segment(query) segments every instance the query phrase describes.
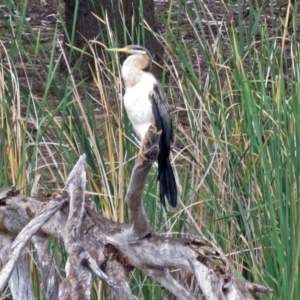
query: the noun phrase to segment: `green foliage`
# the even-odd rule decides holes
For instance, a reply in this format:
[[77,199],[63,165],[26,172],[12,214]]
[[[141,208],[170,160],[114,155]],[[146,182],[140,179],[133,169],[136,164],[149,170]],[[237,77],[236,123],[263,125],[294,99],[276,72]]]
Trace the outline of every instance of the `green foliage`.
[[[245,278],[272,287],[275,292],[264,299],[300,299],[299,265],[300,261],[300,224],[299,220],[300,166],[299,154],[300,144],[300,64],[298,27],[300,18],[296,6],[289,1],[286,11],[279,11],[277,1],[248,1],[249,8],[246,12],[242,1],[223,1],[228,3],[227,14],[219,14],[216,6],[193,0],[188,4],[184,1],[170,1],[168,6],[157,11],[157,16],[165,31],[159,38],[165,47],[164,88],[172,107],[176,132],[176,142],[174,148],[174,162],[181,185],[181,191],[178,210],[163,209],[158,200],[155,168],[150,173],[144,199],[144,203],[151,226],[161,234],[176,236],[203,234],[216,241],[228,255],[237,273]],[[122,90],[118,60],[114,53],[109,53],[103,63],[98,63],[93,83],[75,81],[72,75],[62,76],[59,72],[59,63],[66,58],[57,43],[61,28],[56,23],[50,37],[44,31],[38,32],[25,17],[28,1],[19,6],[8,0],[0,13],[0,19],[8,33],[0,32],[2,42],[0,46],[0,167],[0,188],[14,185],[25,193],[32,194],[60,191],[70,170],[83,152],[87,155],[87,192],[92,198],[100,212],[116,221],[125,222],[129,221],[124,199],[129,178],[138,149],[132,136],[132,130],[120,101]],[[172,296],[140,272],[133,271],[130,282],[137,299],[168,299]],[[100,283],[95,283],[93,299],[108,299],[111,293]],[[61,263],[65,255],[56,244],[55,257]],[[37,296],[40,292],[37,273],[32,271]],[[183,282],[186,276],[174,273]],[[198,291],[190,280],[185,283]],[[111,35],[110,46],[117,43]],[[223,3],[219,3],[219,9],[224,11]],[[105,82],[99,74],[106,74]]]

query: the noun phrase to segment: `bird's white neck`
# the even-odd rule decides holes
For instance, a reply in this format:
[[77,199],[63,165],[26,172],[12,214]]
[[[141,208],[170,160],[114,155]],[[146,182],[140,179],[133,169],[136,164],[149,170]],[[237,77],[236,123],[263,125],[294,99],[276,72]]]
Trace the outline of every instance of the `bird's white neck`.
[[126,89],[134,86],[139,83],[145,72],[136,68],[130,67],[129,67],[124,64],[122,68],[122,76],[124,83]]
[[125,87],[125,88],[129,88],[134,86],[141,81],[145,74],[149,74],[143,70],[148,68],[150,63],[151,63],[149,56],[145,54],[134,54],[136,55],[131,55],[127,57],[123,64],[122,69],[122,76],[124,81]]

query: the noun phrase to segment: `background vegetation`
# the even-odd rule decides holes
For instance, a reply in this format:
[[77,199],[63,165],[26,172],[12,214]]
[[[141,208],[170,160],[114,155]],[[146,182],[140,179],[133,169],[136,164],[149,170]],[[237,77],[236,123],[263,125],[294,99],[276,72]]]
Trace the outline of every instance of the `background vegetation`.
[[[274,289],[274,293],[263,299],[300,299],[300,212],[299,200],[300,188],[300,92],[299,7],[296,2],[288,1],[202,1],[182,1],[156,2],[158,22],[162,25],[162,35],[158,37],[165,49],[165,63],[162,67],[163,86],[171,105],[176,133],[176,143],[174,147],[174,165],[177,169],[182,191],[177,209],[163,209],[158,200],[155,169],[149,178],[144,203],[151,224],[159,234],[178,236],[203,234],[214,240],[227,254],[237,272],[249,280],[261,283]],[[124,198],[132,166],[138,150],[120,100],[122,89],[118,59],[113,53],[107,53],[107,61],[95,61],[97,70],[93,83],[73,79],[71,68],[68,75],[59,74],[60,60],[68,61],[59,42],[64,31],[62,5],[53,1],[47,1],[55,15],[47,14],[35,16],[32,9],[39,10],[41,6],[34,6],[35,1],[21,1],[5,0],[0,9],[0,168],[0,189],[13,185],[23,193],[44,196],[63,189],[65,178],[80,154],[87,153],[88,192],[102,214],[116,221],[127,222],[128,218]],[[139,272],[132,272],[131,284],[137,299],[171,299],[169,294]],[[109,291],[98,281],[93,290],[93,299],[109,299]],[[30,253],[28,259],[36,294],[40,295],[37,272],[34,266],[34,253]],[[51,241],[48,248],[63,267],[64,255],[56,241]],[[174,276],[180,276],[183,283],[198,291],[188,274],[177,274],[174,270]],[[113,31],[107,31],[111,33],[109,46],[116,46]],[[102,19],[109,26],[108,20]]]

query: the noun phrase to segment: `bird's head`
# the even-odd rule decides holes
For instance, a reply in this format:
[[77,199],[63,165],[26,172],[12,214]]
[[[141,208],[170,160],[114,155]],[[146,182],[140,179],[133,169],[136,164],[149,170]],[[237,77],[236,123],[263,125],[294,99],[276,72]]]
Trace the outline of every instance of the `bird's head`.
[[149,51],[145,48],[141,46],[137,45],[128,45],[128,46],[121,48],[113,48],[107,49],[108,51],[121,52],[130,55],[124,62],[123,66],[125,66],[125,64],[130,67],[134,67],[144,71],[150,71],[152,64],[152,57]]

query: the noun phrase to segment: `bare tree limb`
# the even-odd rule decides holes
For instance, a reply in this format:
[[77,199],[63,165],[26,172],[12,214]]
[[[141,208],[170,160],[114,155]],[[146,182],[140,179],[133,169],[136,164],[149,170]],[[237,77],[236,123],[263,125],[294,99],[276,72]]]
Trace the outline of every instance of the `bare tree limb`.
[[[156,234],[150,226],[142,202],[142,196],[146,181],[147,175],[158,154],[158,145],[160,134],[152,127],[148,132],[143,145],[145,154],[147,159],[142,164],[138,163],[134,167],[126,198],[133,224],[121,224],[107,219],[94,211],[91,203],[86,201],[84,192],[85,186],[84,156],[81,157],[69,176],[67,182],[70,199],[70,207],[63,205],[67,200],[58,202],[59,207],[51,210],[51,205],[55,205],[55,201],[50,201],[48,205],[42,210],[44,204],[32,198],[18,195],[10,190],[0,192],[0,236],[5,235],[12,240],[19,234],[15,241],[15,245],[0,275],[0,287],[4,287],[9,277],[8,269],[12,270],[15,265],[16,259],[25,248],[26,242],[31,238],[37,250],[42,253],[43,246],[39,246],[39,238],[47,235],[62,239],[69,257],[65,268],[67,276],[60,285],[59,292],[59,299],[89,299],[89,293],[94,277],[97,276],[112,288],[115,299],[134,300],[128,281],[128,274],[133,268],[137,268],[158,282],[180,299],[196,300],[192,292],[172,276],[169,270],[176,269],[194,276],[206,299],[236,300],[243,299],[259,299],[260,293],[272,292],[271,289],[237,278],[233,272],[227,258],[217,246],[203,237],[179,239],[167,238]],[[48,222],[39,220],[41,210],[48,212],[51,218]],[[2,248],[0,253],[2,260],[5,256]],[[38,230],[38,235],[32,237]],[[12,219],[18,220],[12,223]],[[21,229],[27,224],[23,231]]]
[[195,300],[197,299],[180,284],[170,275],[168,270],[166,269],[154,269],[146,268],[142,270],[150,277],[158,282],[168,290],[174,294],[178,299],[185,300]]
[[47,249],[47,245],[48,239],[44,236],[38,235],[34,235],[31,240],[33,244],[36,251],[37,261],[41,275],[44,293],[47,300],[58,300],[59,278],[59,274],[57,269],[55,265],[54,259],[49,256]]
[[70,206],[69,213],[63,237],[65,248],[69,256],[66,265],[66,277],[63,281],[60,287],[59,296],[60,299],[68,299],[72,300],[79,299],[90,299],[90,292],[93,281],[93,274],[108,284],[109,286],[114,287],[115,285],[99,267],[94,259],[86,250],[81,238],[82,220],[84,214],[85,202],[85,193],[86,175],[84,167],[85,159],[85,155],[82,155],[72,170],[68,177],[66,184],[70,197]]
[[25,251],[22,251],[22,252],[16,262],[16,266],[15,266],[11,275],[8,282],[12,295],[13,299],[18,299],[35,300],[35,298],[30,280],[30,278],[27,267],[25,261]]
[[144,207],[142,203],[142,198],[145,185],[147,178],[148,173],[152,165],[157,159],[159,151],[159,143],[161,132],[157,132],[156,128],[151,126],[146,137],[144,141],[144,154],[149,159],[142,164],[138,161],[137,161],[133,170],[130,182],[128,188],[126,196],[126,200],[129,210],[131,216],[132,224],[132,234],[133,238],[140,239],[144,237],[149,234],[152,230],[149,224]]
[[191,261],[191,263],[193,267],[195,276],[196,276],[199,285],[205,296],[205,299],[210,300],[224,300],[226,299],[222,292],[224,281],[222,278],[202,264],[196,260]]
[[107,274],[110,278],[114,278],[115,284],[114,289],[113,287],[114,299],[117,300],[132,300],[134,299],[128,280],[128,271],[126,267],[121,263],[112,257],[110,257],[107,262],[105,266],[105,270]]
[[[23,250],[16,262],[15,268],[13,270],[9,279],[8,284],[10,288],[13,299],[24,299],[33,300],[35,299],[34,295],[30,281],[28,271],[25,262],[25,257],[24,255],[25,251]],[[7,256],[10,250],[13,241],[12,237],[1,232],[0,237],[0,245],[1,253],[0,251],[1,260],[4,260]]]
[[1,271],[0,282],[0,293],[2,293],[11,275],[21,253],[25,248],[27,243],[31,238],[60,208],[63,204],[65,202],[60,199],[56,199],[49,202],[47,206],[42,210],[38,216],[27,224],[21,231],[18,236],[14,241],[11,247],[11,249],[4,263]]

